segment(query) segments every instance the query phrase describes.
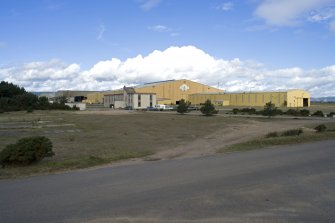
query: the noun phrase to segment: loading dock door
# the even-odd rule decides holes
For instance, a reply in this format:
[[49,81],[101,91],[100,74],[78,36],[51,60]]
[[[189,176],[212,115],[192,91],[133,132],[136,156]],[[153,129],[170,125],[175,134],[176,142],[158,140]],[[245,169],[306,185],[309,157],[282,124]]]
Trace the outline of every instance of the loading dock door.
[[309,103],[308,102],[308,98],[303,98],[303,107],[308,107]]

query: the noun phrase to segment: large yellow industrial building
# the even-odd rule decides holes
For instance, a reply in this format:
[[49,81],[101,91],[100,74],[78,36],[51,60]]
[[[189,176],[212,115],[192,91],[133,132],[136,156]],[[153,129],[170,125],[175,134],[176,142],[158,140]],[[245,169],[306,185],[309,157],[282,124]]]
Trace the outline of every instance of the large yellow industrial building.
[[155,93],[157,96],[157,104],[178,104],[181,99],[189,100],[189,95],[199,93],[213,93],[224,92],[223,90],[206,85],[192,81],[184,79],[180,80],[172,80],[164,81],[149,83],[139,86],[135,86],[135,91],[139,93]]
[[[194,105],[199,105],[203,103],[208,99],[218,106],[230,106],[253,107],[261,107],[270,101],[278,107],[292,107],[296,108],[301,107],[310,107],[310,95],[307,91],[301,90],[293,90],[273,92],[252,92],[232,93],[228,93],[221,89],[184,79],[181,80],[171,80],[149,83],[142,85],[132,87],[133,93],[131,94],[150,94],[155,95],[156,101],[154,104],[160,104],[173,105],[178,104],[181,99],[189,101]],[[119,90],[89,94],[88,93],[86,102],[91,103],[104,103],[106,107],[109,107],[108,103],[111,95],[124,94],[124,100],[128,97],[126,92],[122,92],[125,88]]]
[[301,90],[287,90],[289,91],[275,92],[254,92],[232,93],[219,93],[207,94],[201,93],[197,94],[193,94],[189,96],[189,100],[192,104],[197,105],[201,104],[208,99],[212,101],[215,105],[220,106],[229,106],[252,107],[261,107],[270,102],[274,103],[276,107],[296,107],[294,108],[303,107],[310,107],[310,95],[307,91]]

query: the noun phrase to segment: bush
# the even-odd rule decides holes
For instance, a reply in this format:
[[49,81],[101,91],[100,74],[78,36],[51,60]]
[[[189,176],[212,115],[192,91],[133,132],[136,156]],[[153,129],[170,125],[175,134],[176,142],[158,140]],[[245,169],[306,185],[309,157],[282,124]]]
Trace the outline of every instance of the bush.
[[208,99],[207,101],[206,99],[206,101],[200,109],[200,110],[202,113],[203,114],[207,116],[210,116],[218,113],[218,109],[217,111],[214,106],[211,102],[212,101]]
[[245,108],[241,109],[241,112],[246,113],[250,114],[248,115],[255,114],[256,113],[256,109],[254,108]]
[[326,116],[330,117],[334,117],[335,116],[335,112],[331,112]]
[[322,111],[319,110],[315,112],[314,111],[313,116],[325,117],[324,116],[324,115]]
[[177,112],[181,114],[187,113],[188,111],[188,109],[191,103],[187,101],[186,101],[183,99],[181,99],[177,108]]
[[39,136],[35,137],[28,137],[20,139],[17,143],[8,145],[0,153],[0,164],[4,167],[8,165],[27,165],[41,160],[45,157],[49,157],[54,155],[52,148],[52,142],[47,138],[43,136]]
[[303,116],[309,116],[310,112],[310,111],[306,109],[302,109],[301,111],[300,109],[300,115]]
[[320,124],[322,125],[319,125],[314,128],[316,131],[317,132],[325,132],[327,128],[324,124]]
[[233,114],[236,114],[240,112],[241,111],[237,108],[235,108],[232,110]]
[[278,132],[272,132],[268,133],[265,137],[266,138],[279,137],[279,136]]
[[291,129],[293,130],[288,130],[283,132],[281,135],[282,136],[298,136],[303,133],[303,130],[301,129]]
[[265,116],[269,116],[269,117],[273,116],[277,114],[277,110],[276,112],[277,109],[275,105],[275,104],[270,101],[271,102],[269,102],[264,105],[263,114]]
[[284,112],[280,109],[276,109],[275,114],[278,115],[282,115]]
[[32,113],[33,112],[33,108],[32,107],[28,107],[27,112],[28,113]]
[[299,110],[295,109],[288,109],[285,113],[285,114],[294,116],[298,116],[300,114]]

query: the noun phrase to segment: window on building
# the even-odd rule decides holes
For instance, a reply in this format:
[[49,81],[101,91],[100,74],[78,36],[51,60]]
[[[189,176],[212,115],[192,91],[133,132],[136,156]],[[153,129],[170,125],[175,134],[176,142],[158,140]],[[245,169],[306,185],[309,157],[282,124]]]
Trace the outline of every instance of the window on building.
[[153,105],[153,97],[150,93],[150,107],[154,106]]
[[138,98],[138,107],[141,107],[141,95],[139,93]]

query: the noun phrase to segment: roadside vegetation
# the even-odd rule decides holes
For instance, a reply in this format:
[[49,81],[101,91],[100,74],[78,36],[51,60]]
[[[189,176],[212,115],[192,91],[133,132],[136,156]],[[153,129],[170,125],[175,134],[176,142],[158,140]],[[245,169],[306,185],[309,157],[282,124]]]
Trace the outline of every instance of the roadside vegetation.
[[[298,108],[294,109],[291,108],[284,111],[276,107],[273,103],[269,102],[268,103],[267,102],[262,110],[257,110],[254,108],[233,108],[231,112],[232,114],[247,115],[261,115],[270,117],[275,116],[282,115],[298,117],[310,117],[308,116],[315,117],[331,117],[331,118],[335,116],[335,112],[334,111],[324,112],[321,110],[317,110],[313,112],[307,109],[302,109]],[[331,108],[334,108],[335,104],[334,106]]]
[[335,139],[335,126],[331,129],[327,128],[326,124],[321,124],[316,126],[308,131],[304,131],[300,128],[298,129],[294,129],[286,130],[282,132],[270,132],[263,137],[248,141],[231,145],[221,149],[218,151],[219,153],[226,152],[242,151],[246,151],[265,148],[269,148],[273,146],[282,145],[294,144],[305,143],[330,139]]

